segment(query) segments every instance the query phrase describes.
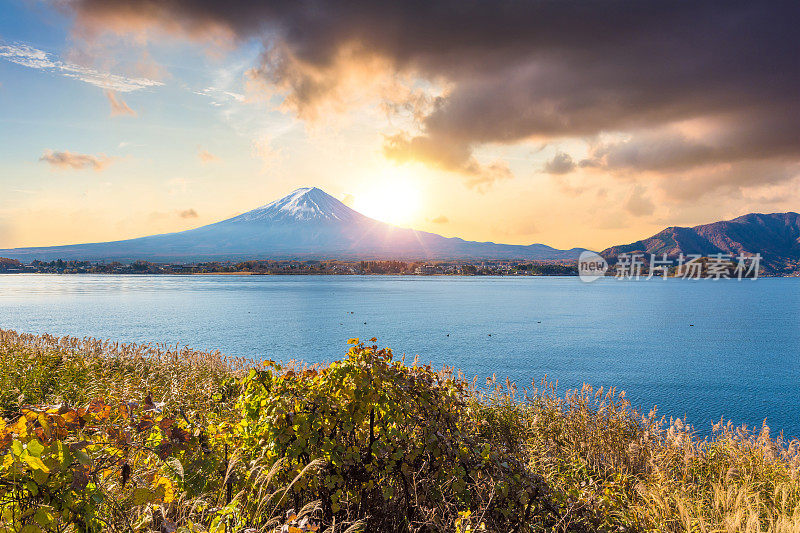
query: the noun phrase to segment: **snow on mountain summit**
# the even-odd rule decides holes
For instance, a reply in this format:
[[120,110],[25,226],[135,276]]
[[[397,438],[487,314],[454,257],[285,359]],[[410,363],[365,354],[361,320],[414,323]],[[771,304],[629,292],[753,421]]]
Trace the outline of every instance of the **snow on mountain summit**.
[[228,220],[232,222],[253,222],[262,221],[281,222],[304,221],[337,221],[346,222],[366,218],[345,205],[340,201],[316,187],[298,188],[288,195],[280,199]]

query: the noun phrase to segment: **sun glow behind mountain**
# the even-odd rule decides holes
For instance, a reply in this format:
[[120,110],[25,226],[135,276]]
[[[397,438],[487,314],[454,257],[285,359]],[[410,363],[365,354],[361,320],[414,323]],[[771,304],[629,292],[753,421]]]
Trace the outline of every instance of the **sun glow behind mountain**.
[[[282,198],[231,218],[182,232],[155,235],[120,241],[37,248],[0,249],[1,257],[47,260],[77,258],[84,260],[111,259],[166,261],[190,261],[294,258],[319,259],[445,259],[478,258],[545,260],[567,259],[574,260],[584,249],[560,250],[541,244],[521,246],[469,241],[392,225],[365,216],[317,187],[303,187],[295,190]],[[375,196],[377,204],[389,209],[393,198],[404,207],[390,212],[408,214],[414,197],[412,188],[395,190],[388,187]]]
[[399,169],[393,169],[384,173],[380,178],[367,186],[355,196],[353,205],[354,209],[372,218],[395,225],[408,225],[416,221],[422,205],[422,194],[421,187],[414,179],[402,174]]

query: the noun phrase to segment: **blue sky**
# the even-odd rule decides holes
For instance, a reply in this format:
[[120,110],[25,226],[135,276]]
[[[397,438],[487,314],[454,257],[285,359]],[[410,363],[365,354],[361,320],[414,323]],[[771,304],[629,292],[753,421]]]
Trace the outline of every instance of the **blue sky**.
[[[80,240],[85,229],[86,239],[107,239],[194,226],[198,221],[169,215],[189,209],[202,213],[197,205],[224,202],[217,210],[207,205],[204,220],[252,207],[295,186],[291,183],[276,183],[276,187],[265,186],[268,179],[263,160],[254,156],[253,140],[263,131],[275,136],[303,134],[283,113],[258,107],[256,120],[249,109],[244,114],[235,98],[241,98],[242,72],[258,52],[245,45],[221,59],[207,56],[188,46],[159,47],[158,63],[166,74],[152,86],[116,93],[137,115],[110,117],[110,106],[103,88],[66,75],[60,68],[33,68],[0,59],[0,172],[4,194],[0,200],[1,246]],[[68,63],[73,47],[70,18],[46,6],[4,1],[0,30],[1,44],[14,49],[31,48],[45,53],[50,61]],[[45,150],[62,150],[82,154],[101,154],[113,160],[103,172],[55,170],[39,161]],[[93,67],[101,74],[111,73],[137,78],[135,55],[115,59],[112,69]],[[197,155],[202,150],[215,155],[217,161],[204,164]],[[37,228],[12,227],[19,216]],[[52,217],[56,223],[51,225],[37,217]],[[207,194],[223,193],[212,202]],[[94,224],[111,225],[104,229],[90,227]]]

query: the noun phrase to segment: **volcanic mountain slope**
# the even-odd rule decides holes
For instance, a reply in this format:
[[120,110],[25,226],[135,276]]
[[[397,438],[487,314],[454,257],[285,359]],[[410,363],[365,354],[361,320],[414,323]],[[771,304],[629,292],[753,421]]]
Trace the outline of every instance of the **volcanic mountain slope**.
[[560,250],[541,244],[533,244],[526,246],[467,241],[394,226],[364,216],[318,188],[301,188],[278,200],[227,220],[185,231],[120,241],[62,246],[0,250],[0,256],[27,261],[64,259],[109,260],[189,261],[266,259],[478,259],[575,260],[583,249]]
[[779,272],[796,271],[800,266],[800,214],[793,212],[768,214],[750,213],[728,221],[723,221],[692,227],[669,227],[649,238],[626,245],[613,246],[599,253],[612,263],[620,253],[666,254],[672,259],[682,254],[700,254],[704,256],[721,253],[735,256],[761,254],[763,265],[772,271]]

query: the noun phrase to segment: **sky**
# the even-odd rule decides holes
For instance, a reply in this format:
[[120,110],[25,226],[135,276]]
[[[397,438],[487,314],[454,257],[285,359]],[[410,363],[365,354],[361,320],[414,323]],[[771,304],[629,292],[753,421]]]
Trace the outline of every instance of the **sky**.
[[800,50],[796,38],[800,9],[796,2],[682,1],[459,0],[388,2],[304,0],[262,2],[195,0],[0,0],[0,248],[108,241],[194,228],[251,210],[305,186],[317,186],[365,214],[394,224],[472,240],[598,249],[639,240],[669,226],[690,226],[757,212],[800,211]]

